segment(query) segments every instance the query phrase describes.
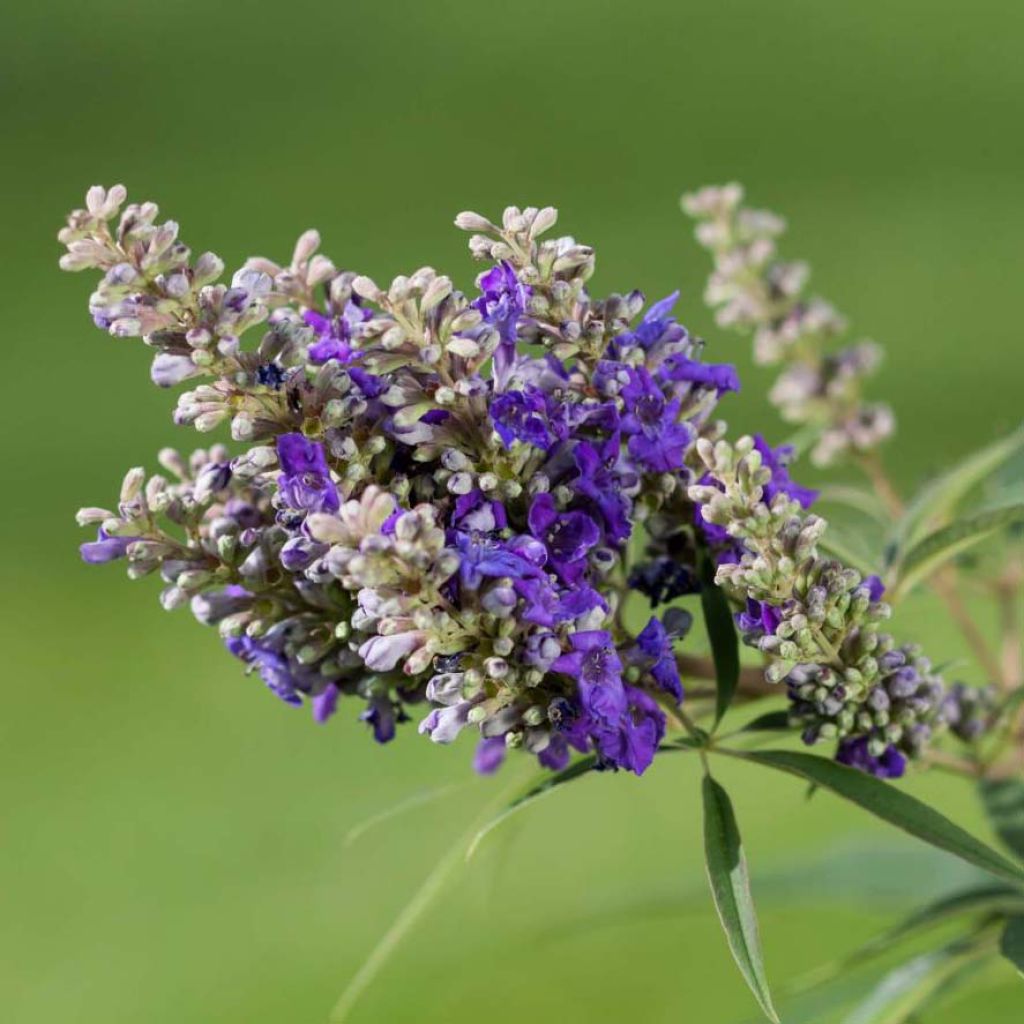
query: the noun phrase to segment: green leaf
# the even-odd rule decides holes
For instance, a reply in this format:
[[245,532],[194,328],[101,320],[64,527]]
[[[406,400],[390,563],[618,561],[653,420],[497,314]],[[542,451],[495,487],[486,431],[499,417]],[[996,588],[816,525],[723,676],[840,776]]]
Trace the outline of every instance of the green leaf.
[[1024,913],[1024,893],[1021,889],[1002,885],[990,885],[977,887],[941,898],[916,911],[894,926],[860,947],[841,961],[845,965],[854,964],[885,952],[895,944],[921,931],[966,914],[988,914],[992,913],[1009,914]]
[[956,978],[965,974],[982,957],[989,954],[989,948],[962,942],[956,942],[938,950],[925,953],[895,968],[887,974],[865,1000],[843,1019],[842,1024],[903,1024],[940,994],[944,993]]
[[703,778],[704,834],[706,867],[715,905],[732,954],[743,976],[766,1016],[777,1024],[778,1017],[772,1003],[764,968],[756,916],[750,889],[747,867],[731,802],[725,790],[708,774]]
[[1008,921],[1001,937],[1000,944],[1000,952],[1015,968],[1020,975],[1024,978],[1024,916],[1017,916]]
[[788,732],[792,730],[788,710],[777,710],[762,714],[742,727],[741,732],[776,731],[784,731]]
[[891,784],[851,768],[812,754],[794,751],[722,751],[732,756],[791,774],[830,791],[931,845],[947,851],[995,876],[1019,885],[1024,883],[1024,868],[1011,862],[930,807]]
[[897,562],[896,581],[893,588],[892,600],[897,600],[946,562],[998,531],[1013,524],[1024,522],[1024,503],[995,509],[956,521],[938,530],[916,543]]
[[715,666],[716,678],[716,704],[715,727],[721,721],[733,698],[738,684],[740,669],[738,641],[732,612],[724,591],[713,583],[710,577],[712,572],[710,565],[705,572],[701,593],[703,616]]
[[979,788],[986,813],[998,836],[1006,847],[1024,859],[1024,779],[986,779],[979,782]]
[[876,492],[859,487],[844,485],[826,485],[819,489],[818,503],[840,505],[863,513],[882,525],[886,525],[891,522]]
[[914,544],[936,525],[946,520],[965,496],[1004,462],[1024,447],[1024,426],[1005,437],[971,454],[923,487],[909,504],[899,524],[894,539],[898,548],[906,548]]

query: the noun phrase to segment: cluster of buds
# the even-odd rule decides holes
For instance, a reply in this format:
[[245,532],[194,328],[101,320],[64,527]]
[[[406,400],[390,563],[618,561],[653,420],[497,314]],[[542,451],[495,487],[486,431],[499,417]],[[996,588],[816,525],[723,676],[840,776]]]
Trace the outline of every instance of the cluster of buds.
[[915,648],[898,646],[880,627],[890,614],[878,577],[862,578],[859,573],[819,554],[818,543],[828,524],[806,510],[814,496],[792,484],[780,459],[758,439],[745,437],[733,444],[698,439],[697,449],[707,474],[688,490],[712,543],[718,546],[716,581],[747,606],[736,618],[746,643],[768,656],[766,678],[773,683],[786,682],[791,703],[791,720],[807,743],[838,741],[837,758],[882,777],[901,776],[907,757],[918,757],[935,734],[947,726],[951,708],[946,686]]
[[[252,258],[223,286],[221,261],[208,253],[192,264],[174,223],[158,224],[155,205],[125,206],[124,188],[93,189],[60,236],[68,247],[64,269],[103,271],[89,307],[95,323],[115,336],[139,336],[157,351],[152,377],[161,386],[206,377],[179,398],[174,421],[205,431],[227,424],[240,452],[217,446],[187,460],[170,451],[160,457],[177,482],[130,472],[117,510],[84,509],[81,521],[99,526],[98,538],[81,548],[89,563],[127,558],[130,575],[162,574],[166,608],[189,604],[200,622],[218,627],[227,647],[289,705],[309,704],[321,723],[335,714],[341,697],[356,697],[376,739],[387,742],[419,703],[419,731],[447,743],[468,727],[479,734],[476,767],[494,771],[508,748],[522,747],[551,769],[565,766],[573,750],[595,752],[601,765],[643,772],[666,730],[666,714],[683,696],[674,650],[690,620],[672,609],[632,634],[621,615],[634,527],[680,502],[700,471],[694,443],[724,430],[712,417],[721,394],[739,388],[733,367],[702,362],[701,345],[671,315],[676,295],[648,307],[639,291],[595,300],[586,287],[594,268],[594,251],[570,238],[542,239],[558,218],[553,208],[507,209],[499,225],[473,212],[458,216],[474,256],[491,264],[468,297],[430,267],[396,278],[387,289],[320,256],[316,232],[302,234],[289,266]],[[262,323],[260,339],[243,347],[242,334]]]
[[893,433],[896,424],[888,405],[863,401],[863,380],[877,369],[882,353],[876,344],[865,340],[831,351],[827,346],[847,329],[844,320],[826,300],[807,294],[808,270],[806,263],[781,261],[777,256],[776,239],[785,229],[784,221],[772,213],[744,207],[742,187],[732,184],[720,187],[708,187],[682,198],[683,210],[697,221],[696,238],[713,255],[714,267],[705,292],[706,301],[715,308],[718,324],[753,335],[756,362],[782,367],[769,396],[786,421],[813,428],[816,440],[810,456],[817,465],[829,465],[847,453],[868,453]]

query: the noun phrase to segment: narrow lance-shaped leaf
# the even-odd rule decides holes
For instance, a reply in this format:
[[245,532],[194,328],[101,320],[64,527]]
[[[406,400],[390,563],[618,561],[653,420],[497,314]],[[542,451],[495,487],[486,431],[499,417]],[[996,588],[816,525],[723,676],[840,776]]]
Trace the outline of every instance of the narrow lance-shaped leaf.
[[765,1014],[771,1020],[777,1022],[778,1018],[772,1002],[765,973],[756,917],[745,858],[731,802],[725,790],[708,774],[703,780],[704,832],[706,866],[714,901],[732,954],[743,976]]
[[1004,844],[1020,857],[1024,858],[1024,780],[1018,779],[982,780],[979,785],[982,801],[991,824]]
[[931,534],[913,546],[898,561],[896,582],[893,588],[893,601],[903,596],[942,565],[998,531],[1011,525],[1024,522],[1024,504],[1017,504],[985,512],[959,520]]
[[1024,978],[1024,916],[1017,916],[1008,921],[1000,939],[1000,952],[1015,968],[1020,975]]
[[910,915],[893,927],[874,938],[846,957],[841,962],[841,966],[850,966],[886,952],[895,944],[929,928],[964,915],[1015,914],[1024,914],[1024,889],[1003,885],[988,885],[967,890],[936,900]]
[[957,942],[938,950],[925,953],[895,968],[887,974],[865,1000],[843,1019],[842,1024],[904,1024],[916,1013],[923,1009],[939,995],[948,991],[952,984],[975,966],[981,957],[992,954],[989,947],[962,942]]
[[947,851],[995,876],[1019,885],[1024,883],[1024,868],[1011,862],[930,807],[891,784],[859,771],[815,755],[796,751],[742,751],[728,750],[729,755],[794,775],[814,785],[830,791],[931,845]]
[[1024,447],[1024,426],[1005,437],[969,455],[922,488],[909,504],[897,528],[893,539],[897,547],[905,548],[917,542],[933,527],[948,517],[960,502],[973,488]]
[[704,571],[701,592],[701,600],[704,620],[715,666],[716,680],[716,705],[715,726],[719,723],[730,705],[738,684],[740,669],[738,642],[732,611],[724,591],[713,583],[713,569],[708,565]]

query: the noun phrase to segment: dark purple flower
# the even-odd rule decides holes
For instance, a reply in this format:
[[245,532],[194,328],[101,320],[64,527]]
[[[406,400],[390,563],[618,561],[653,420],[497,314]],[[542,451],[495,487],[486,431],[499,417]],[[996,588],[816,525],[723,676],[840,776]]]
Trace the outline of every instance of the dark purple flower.
[[589,442],[581,442],[574,447],[571,457],[575,467],[575,476],[567,484],[591,507],[600,514],[606,538],[615,545],[628,539],[632,531],[630,520],[631,503],[622,493],[616,470],[619,453],[619,440],[616,435],[599,448]]
[[371,725],[374,738],[378,743],[383,744],[394,739],[396,732],[396,721],[400,720],[396,715],[394,704],[389,696],[375,695],[369,699],[366,709],[359,715],[359,719]]
[[515,439],[547,451],[556,439],[549,428],[547,400],[544,394],[536,388],[529,388],[525,391],[510,391],[499,394],[492,400],[489,412],[495,429],[506,448],[510,448]]
[[872,573],[863,580],[861,586],[867,588],[871,602],[877,602],[881,600],[886,589],[880,577]]
[[475,752],[473,763],[474,770],[480,775],[489,775],[495,773],[504,761],[506,752],[506,744],[504,738],[499,736],[481,739]]
[[713,389],[720,393],[740,391],[740,382],[734,366],[727,364],[704,364],[681,354],[681,352],[668,356],[658,372],[663,381],[686,382]]
[[263,643],[258,640],[243,634],[242,636],[228,638],[225,642],[227,649],[235,656],[257,670],[267,687],[284,702],[294,706],[302,705],[301,691],[305,689],[284,654]]
[[340,499],[335,485],[332,481],[322,445],[309,439],[300,433],[291,433],[278,436],[276,444],[278,456],[282,471],[278,481],[281,499],[288,508],[310,512],[334,512],[340,508]]
[[370,373],[356,366],[346,368],[349,376],[366,398],[373,399],[377,398],[387,390],[388,385],[384,378]]
[[796,484],[790,477],[787,466],[793,454],[792,446],[784,445],[773,449],[759,433],[754,439],[754,447],[762,455],[762,464],[772,472],[771,480],[764,486],[764,502],[769,505],[777,494],[781,493],[808,509],[817,498],[819,492]]
[[699,592],[700,583],[692,569],[668,557],[660,557],[635,567],[630,572],[627,585],[648,597],[652,608],[671,601],[681,596]]
[[660,688],[672,695],[678,704],[683,698],[683,690],[673,649],[672,639],[662,622],[653,616],[637,637],[636,647],[639,659],[656,682]]
[[538,574],[528,578],[518,578],[514,580],[515,591],[523,599],[524,605],[522,616],[525,621],[553,629],[559,623],[576,619],[597,608],[607,611],[607,604],[598,592],[585,584],[578,584],[569,589],[559,587],[543,574]]
[[677,399],[668,401],[648,371],[641,367],[630,372],[630,380],[622,392],[624,412],[621,422],[622,433],[629,437],[628,450],[640,465],[653,472],[673,472],[682,468],[684,451],[693,438],[689,425],[677,421],[681,402]]
[[558,511],[551,493],[544,492],[533,498],[528,515],[528,523],[533,536],[542,541],[547,549],[550,565],[566,582],[575,583],[579,581],[586,569],[586,553],[600,541],[600,531],[596,523],[587,514],[576,511]]
[[599,728],[593,732],[593,740],[601,756],[609,767],[623,768],[640,776],[652,762],[665,731],[665,715],[654,700],[649,695],[634,687],[625,687],[626,708],[615,728]]
[[99,528],[96,541],[80,544],[80,553],[82,560],[89,564],[103,564],[124,557],[129,546],[141,538],[135,537],[113,537],[101,528]]
[[774,634],[782,619],[782,614],[780,610],[769,604],[748,598],[745,610],[735,615],[737,624],[743,633],[757,637]]
[[890,779],[903,777],[906,765],[906,758],[893,746],[888,746],[880,757],[870,754],[868,737],[864,736],[841,741],[835,757],[838,762],[858,769],[879,778]]
[[568,675],[576,680],[582,706],[593,721],[609,726],[616,726],[626,709],[625,693],[622,680],[622,663],[607,630],[590,630],[573,633],[569,638],[571,651],[560,656],[551,666],[553,671]]

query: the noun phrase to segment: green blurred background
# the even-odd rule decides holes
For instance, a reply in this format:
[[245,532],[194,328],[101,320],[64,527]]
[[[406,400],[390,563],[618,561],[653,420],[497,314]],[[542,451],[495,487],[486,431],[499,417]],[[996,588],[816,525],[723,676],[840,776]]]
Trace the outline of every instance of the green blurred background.
[[[385,280],[429,261],[468,285],[476,273],[450,220],[462,208],[494,213],[509,203],[559,206],[562,227],[598,248],[597,289],[641,287],[653,298],[681,286],[683,320],[710,338],[712,358],[738,362],[747,390],[727,406],[733,424],[782,436],[762,397],[769,372],[751,367],[746,343],[717,331],[699,299],[707,266],[676,206],[681,189],[734,178],[792,222],[786,251],[813,261],[817,285],[890,353],[874,392],[895,400],[902,430],[888,457],[905,485],[1020,419],[1020,289],[1024,219],[1024,7],[1010,0],[630,2],[311,2],[44,2],[7,5],[0,18],[4,344],[3,659],[3,893],[0,911],[0,1018],[21,1024],[319,1023],[376,939],[500,782],[468,779],[469,748],[432,749],[410,729],[390,748],[378,750],[346,715],[323,730],[278,703],[222,653],[215,634],[158,608],[154,583],[127,584],[119,567],[88,569],[77,561],[76,507],[111,502],[126,466],[153,462],[159,446],[197,442],[168,421],[172,398],[149,385],[144,346],[95,332],[84,311],[92,279],[58,273],[56,230],[90,184],[124,181],[134,199],[155,198],[196,250],[214,248],[233,266],[252,253],[285,258],[298,231],[316,224],[335,262]],[[698,838],[696,765],[683,758],[660,762],[645,778],[590,777],[510,822],[450,884],[356,1008],[354,1022],[737,1022],[753,1013],[705,897]],[[823,796],[807,805],[797,784],[726,765],[753,866],[771,974],[780,984],[863,938],[919,897],[961,876],[957,867]],[[1021,1020],[1022,991],[1007,970],[987,993],[935,1016],[935,1022]],[[931,604],[921,598],[903,613],[901,635],[927,641],[939,661],[964,653]],[[907,785],[983,835],[987,832],[965,786],[920,777]],[[452,784],[461,787],[345,843],[350,828],[413,794]]]

